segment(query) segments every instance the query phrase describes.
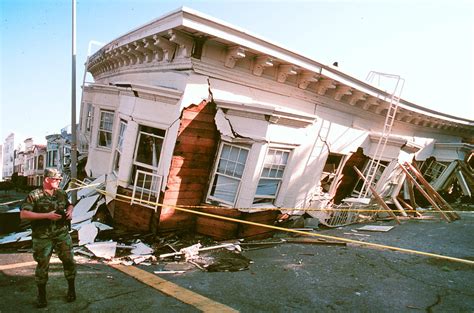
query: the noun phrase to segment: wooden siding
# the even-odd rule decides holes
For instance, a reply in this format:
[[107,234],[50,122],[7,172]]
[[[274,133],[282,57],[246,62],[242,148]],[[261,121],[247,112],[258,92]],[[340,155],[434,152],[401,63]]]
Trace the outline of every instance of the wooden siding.
[[161,211],[158,232],[164,232],[179,229],[194,228],[196,216],[183,212],[176,211],[171,206],[176,205],[200,205],[204,199],[216,152],[219,136],[214,120],[216,111],[215,104],[211,102],[202,101],[199,105],[192,105],[184,109],[182,115],[175,147],[173,153],[170,170],[163,199],[163,203],[165,206]]
[[114,210],[114,228],[124,229],[142,232],[152,232],[151,225],[152,220],[154,217],[154,210],[140,205],[131,205],[129,203],[113,200]]
[[[196,232],[213,238],[219,240],[223,240],[239,238],[254,239],[260,239],[270,237],[273,235],[273,230],[268,228],[245,224],[236,222],[228,221],[217,218],[202,216],[198,216],[196,223]],[[206,213],[243,220],[269,225],[273,225],[278,215],[279,211],[272,210],[252,213],[241,212],[236,209],[204,208],[200,210]]]

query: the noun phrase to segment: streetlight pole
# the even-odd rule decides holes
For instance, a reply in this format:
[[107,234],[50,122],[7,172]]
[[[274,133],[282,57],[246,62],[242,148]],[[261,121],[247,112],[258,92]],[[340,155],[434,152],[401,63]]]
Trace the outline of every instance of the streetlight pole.
[[[72,136],[71,141],[71,164],[70,168],[71,172],[71,179],[74,183],[70,186],[74,187],[75,182],[77,178],[77,146],[76,123],[76,1],[72,0],[72,66],[71,89],[71,132]],[[77,190],[73,190],[71,196],[71,200],[72,204],[76,204],[77,200]]]

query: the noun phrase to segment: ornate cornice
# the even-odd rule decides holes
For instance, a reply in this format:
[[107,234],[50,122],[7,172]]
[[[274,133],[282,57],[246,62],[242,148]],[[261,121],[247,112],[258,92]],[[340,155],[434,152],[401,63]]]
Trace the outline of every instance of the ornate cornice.
[[[260,85],[262,89],[268,89],[281,94],[289,91],[285,95],[295,97],[316,103],[336,103],[345,111],[355,110],[375,114],[382,118],[390,106],[389,97],[387,93],[354,78],[338,70],[322,64],[228,24],[216,20],[203,14],[183,7],[132,31],[108,44],[89,59],[88,69],[97,80],[108,78],[125,73],[145,72],[192,69],[196,72],[248,85]],[[474,127],[474,121],[455,117],[424,108],[400,99],[399,109],[395,117],[396,122],[454,134],[472,134]],[[207,37],[205,45],[217,49],[222,46],[222,53],[212,54],[212,64],[206,64],[200,59],[192,59],[196,43],[203,37]]]

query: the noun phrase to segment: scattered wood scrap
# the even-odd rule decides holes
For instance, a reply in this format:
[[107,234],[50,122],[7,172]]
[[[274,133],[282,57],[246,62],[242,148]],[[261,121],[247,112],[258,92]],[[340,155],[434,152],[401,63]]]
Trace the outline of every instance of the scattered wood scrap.
[[338,241],[331,241],[323,239],[305,238],[299,238],[295,239],[293,238],[289,238],[284,240],[288,243],[311,244],[315,244],[330,245],[341,245],[345,246],[346,244],[346,242]]

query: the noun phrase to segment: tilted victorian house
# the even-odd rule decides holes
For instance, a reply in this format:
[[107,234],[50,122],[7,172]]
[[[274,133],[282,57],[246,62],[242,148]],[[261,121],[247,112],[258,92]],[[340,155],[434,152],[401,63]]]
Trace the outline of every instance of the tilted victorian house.
[[[285,208],[298,209],[323,207],[332,202],[360,195],[364,188],[351,167],[356,166],[367,174],[371,159],[377,161],[376,171],[372,175],[372,182],[392,180],[400,192],[402,185],[391,176],[398,162],[405,160],[429,161],[434,165],[455,160],[465,160],[472,151],[473,121],[436,112],[401,99],[393,92],[385,92],[369,84],[228,24],[187,8],[181,8],[131,31],[107,44],[88,59],[87,68],[94,78],[94,83],[85,84],[81,108],[80,137],[86,139],[88,147],[87,175],[91,177],[106,175],[107,204],[117,223],[140,229],[147,229],[156,224],[161,231],[195,226],[201,231],[214,226],[192,215],[175,210],[174,205],[198,206],[197,210],[205,210],[206,205],[250,211],[255,208]],[[122,195],[132,199],[131,204],[119,200]]]

